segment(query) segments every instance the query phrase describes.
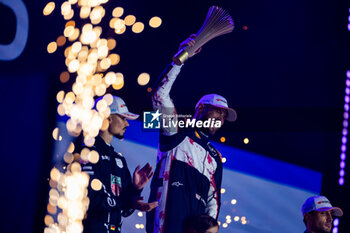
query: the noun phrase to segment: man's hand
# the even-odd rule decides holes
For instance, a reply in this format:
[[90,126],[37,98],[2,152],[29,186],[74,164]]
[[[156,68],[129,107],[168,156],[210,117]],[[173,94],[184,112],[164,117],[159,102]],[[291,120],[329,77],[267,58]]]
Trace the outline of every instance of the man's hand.
[[152,170],[153,169],[151,165],[148,163],[141,169],[140,170],[140,165],[137,166],[133,174],[133,184],[136,189],[141,190],[147,183],[153,175],[154,174]]
[[[197,35],[193,34],[191,35],[184,41],[180,44],[179,49],[179,50],[183,49],[183,48],[188,46],[190,47],[195,46],[193,45],[197,42],[195,40],[196,36]],[[194,54],[193,55],[193,56],[198,53],[202,50],[202,48],[198,48],[200,49],[196,50]]]
[[146,203],[142,201],[145,198],[141,197],[134,197],[132,204],[133,208],[144,212],[148,212],[152,210],[158,206],[158,202],[157,201],[149,203]]

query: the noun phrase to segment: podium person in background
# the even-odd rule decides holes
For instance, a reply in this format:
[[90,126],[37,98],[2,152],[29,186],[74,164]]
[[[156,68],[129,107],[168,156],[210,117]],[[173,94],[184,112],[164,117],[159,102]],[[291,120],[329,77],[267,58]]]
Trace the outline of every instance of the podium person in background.
[[306,200],[302,207],[302,211],[304,219],[304,223],[307,229],[303,233],[327,233],[331,232],[333,223],[333,217],[340,217],[344,214],[341,209],[337,207],[333,207],[330,202],[326,197],[322,196],[312,196]]

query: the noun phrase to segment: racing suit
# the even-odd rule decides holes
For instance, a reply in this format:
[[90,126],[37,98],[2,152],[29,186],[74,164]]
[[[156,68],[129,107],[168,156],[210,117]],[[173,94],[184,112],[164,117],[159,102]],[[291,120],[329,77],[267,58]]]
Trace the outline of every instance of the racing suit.
[[97,191],[93,190],[89,184],[88,195],[90,203],[87,213],[87,217],[83,220],[84,233],[120,233],[122,221],[121,216],[126,217],[132,214],[134,210],[132,208],[132,198],[140,195],[141,191],[133,187],[131,176],[124,157],[120,154],[115,152],[113,147],[105,143],[105,141],[97,135],[95,145],[88,149],[97,151],[99,154],[99,161],[95,164],[88,162],[82,162],[82,171],[90,175],[90,182],[94,179],[98,179],[102,184],[102,188]]
[[[222,177],[222,168],[221,155],[209,142],[208,135],[197,129],[190,129],[179,132],[177,127],[171,128],[163,128],[160,134],[158,155],[157,158],[157,166],[151,184],[151,191],[149,201],[158,201],[159,204],[157,208],[147,214],[147,220],[146,231],[149,233],[177,233],[182,232],[182,224],[186,217],[208,214],[217,220],[220,206],[220,193]],[[163,118],[167,115],[171,117],[173,121],[177,121],[176,110],[169,95],[172,85],[180,72],[181,66],[169,65],[160,78],[161,80],[152,97],[153,106],[155,110],[160,110]]]

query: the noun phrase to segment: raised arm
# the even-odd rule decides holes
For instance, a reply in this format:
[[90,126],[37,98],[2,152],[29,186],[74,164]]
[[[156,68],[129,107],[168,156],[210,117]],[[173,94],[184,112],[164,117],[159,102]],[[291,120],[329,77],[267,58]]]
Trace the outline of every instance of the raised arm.
[[[154,110],[159,110],[160,113],[162,113],[161,118],[161,133],[170,136],[176,134],[178,131],[178,127],[173,124],[168,124],[169,121],[177,122],[177,114],[176,109],[172,100],[170,97],[170,93],[172,86],[181,70],[182,65],[180,66],[171,63],[163,72],[157,81],[156,86],[152,94],[152,102]],[[183,42],[179,45],[179,50],[186,46],[193,46],[195,42],[195,37],[197,37],[193,34]],[[163,127],[163,118],[167,123],[167,128]],[[196,53],[200,52],[200,49],[196,52]]]
[[161,133],[168,136],[174,135],[178,132],[178,128],[172,124],[167,127],[168,128],[163,127],[163,118],[167,122],[171,121],[176,122],[177,120],[177,116],[176,109],[172,100],[170,97],[170,92],[173,84],[181,70],[181,66],[178,66],[174,64],[169,64],[165,70],[159,78],[156,88],[152,94],[152,102],[154,110],[158,110],[161,114]]

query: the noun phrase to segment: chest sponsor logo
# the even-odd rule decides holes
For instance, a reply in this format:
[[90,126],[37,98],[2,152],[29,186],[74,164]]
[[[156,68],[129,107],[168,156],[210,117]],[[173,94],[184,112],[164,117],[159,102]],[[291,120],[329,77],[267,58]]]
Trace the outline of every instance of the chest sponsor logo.
[[183,184],[178,181],[174,182],[170,185],[178,187],[183,186],[185,186]]
[[113,207],[117,205],[116,204],[115,200],[110,197],[107,197],[107,201],[109,206]]
[[115,176],[111,174],[111,190],[112,192],[115,196],[119,196],[121,191],[122,186],[121,179],[120,177],[116,176]]

